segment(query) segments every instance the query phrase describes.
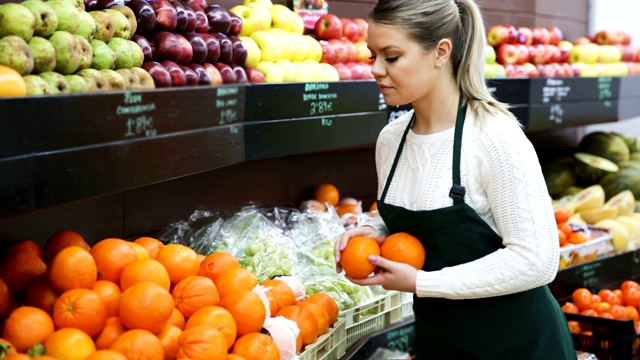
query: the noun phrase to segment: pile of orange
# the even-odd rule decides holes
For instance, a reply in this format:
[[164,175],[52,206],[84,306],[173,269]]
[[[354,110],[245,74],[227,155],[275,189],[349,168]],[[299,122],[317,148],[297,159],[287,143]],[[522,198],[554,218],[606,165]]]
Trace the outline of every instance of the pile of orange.
[[573,226],[569,222],[570,217],[571,215],[569,211],[565,209],[556,209],[554,213],[558,231],[558,235],[559,243],[560,247],[564,247],[574,243],[575,245],[584,243],[590,240],[593,240],[591,236],[582,231],[574,231]]
[[[183,245],[175,244],[166,245],[154,238],[144,237],[131,241],[115,238],[104,239],[91,246],[76,232],[67,230],[52,235],[42,247],[32,241],[26,240],[13,244],[0,263],[0,347],[7,347],[8,360],[29,359],[53,360],[97,359],[173,359],[182,358],[216,360],[237,359],[279,359],[279,351],[272,337],[260,333],[268,314],[285,316],[304,329],[299,336],[300,350],[315,339],[337,321],[338,305],[328,294],[320,293],[298,303],[292,289],[282,281],[270,280],[259,287],[257,277],[242,267],[233,255],[223,252],[214,253],[206,257]],[[256,288],[264,291],[269,304],[264,303]],[[284,311],[290,307],[297,311]]]

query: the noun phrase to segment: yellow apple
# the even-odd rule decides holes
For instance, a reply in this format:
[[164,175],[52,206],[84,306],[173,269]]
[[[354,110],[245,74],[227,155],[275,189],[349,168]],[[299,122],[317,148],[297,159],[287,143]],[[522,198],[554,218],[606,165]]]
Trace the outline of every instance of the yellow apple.
[[260,29],[259,18],[253,8],[243,5],[237,5],[228,10],[241,18],[242,22],[241,30],[239,36],[249,36],[254,32]]
[[309,67],[309,65],[303,62],[292,62],[292,63],[296,68],[296,82],[313,82],[315,78],[313,71],[314,70]]
[[283,73],[280,67],[274,63],[269,61],[262,61],[255,67],[264,74],[265,78],[265,82],[270,83],[282,83],[284,78]]
[[291,61],[283,59],[278,59],[275,64],[280,67],[283,73],[283,81],[286,82],[295,82],[297,77],[297,73],[296,68],[292,63]]
[[247,5],[254,4],[251,6],[258,6],[266,8],[273,6],[273,4],[271,0],[244,0],[243,3],[243,5],[249,6]]
[[258,45],[251,37],[247,36],[240,36],[239,39],[246,45],[247,49],[247,57],[245,62],[245,66],[254,67],[260,62],[262,55],[261,56],[262,51]]
[[272,20],[268,8],[262,4],[258,2],[250,2],[245,6],[252,8],[256,14],[257,19],[258,17],[258,22],[260,26],[260,30],[266,30],[270,28]]
[[322,81],[326,81],[324,68],[320,66],[320,65],[317,61],[309,60],[304,60],[302,63],[306,64],[311,70],[313,77],[313,81],[319,82]]
[[304,35],[302,36],[307,44],[307,52],[305,60],[313,60],[317,62],[321,60],[323,52],[322,47],[318,41],[314,38],[309,35]]
[[281,58],[282,52],[282,47],[277,37],[267,30],[260,30],[255,32],[250,36],[255,42],[261,50],[261,61],[267,61],[274,62]]
[[291,32],[294,33],[298,34],[303,35],[305,31],[305,26],[304,21],[301,16],[297,13],[293,12],[294,16]]
[[330,64],[326,63],[319,63],[319,65],[323,70],[325,75],[324,76],[325,80],[323,81],[339,81],[340,79],[339,74],[336,68]]
[[274,4],[272,7],[268,8],[272,20],[271,27],[281,29],[288,32],[292,31],[295,24],[295,20],[294,18],[296,14],[287,7],[281,4]]
[[280,43],[282,50],[280,58],[287,60],[291,60],[293,56],[293,52],[296,51],[295,46],[294,40],[291,38],[290,33],[282,29],[276,28],[272,28],[268,30],[266,30],[277,37]]
[[291,61],[294,62],[299,61],[303,61],[307,57],[308,47],[307,42],[303,36],[303,35],[295,33],[290,33],[290,37],[294,43],[294,51],[292,55]]

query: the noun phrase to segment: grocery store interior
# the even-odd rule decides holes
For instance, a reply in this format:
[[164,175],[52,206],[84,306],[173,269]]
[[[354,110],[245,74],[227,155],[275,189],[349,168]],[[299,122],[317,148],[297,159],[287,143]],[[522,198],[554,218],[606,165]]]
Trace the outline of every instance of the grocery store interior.
[[[365,21],[376,0],[0,0],[0,360],[51,359],[168,359],[206,359],[317,360],[412,359],[415,340],[412,294],[356,285],[335,272],[334,245],[342,233],[378,216],[375,147],[380,130],[412,107],[387,105],[371,73]],[[560,247],[558,273],[548,287],[565,314],[578,359],[623,360],[640,358],[640,12],[638,0],[477,0],[487,27],[486,83],[494,98],[509,104],[537,152],[555,213]],[[188,345],[200,341],[208,346]]]

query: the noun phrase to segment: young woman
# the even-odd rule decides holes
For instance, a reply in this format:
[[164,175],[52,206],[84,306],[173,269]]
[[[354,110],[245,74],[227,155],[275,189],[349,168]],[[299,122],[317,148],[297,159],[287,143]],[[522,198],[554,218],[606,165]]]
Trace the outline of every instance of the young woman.
[[418,359],[575,359],[576,355],[565,317],[546,285],[555,277],[559,265],[557,232],[551,204],[535,151],[514,116],[487,92],[484,76],[485,31],[481,13],[473,0],[380,0],[370,14],[368,42],[374,58],[372,72],[387,103],[391,105],[412,104],[413,110],[389,124],[380,133],[376,147],[376,162],[379,184],[378,217],[369,224],[347,231],[335,245],[337,272],[341,271],[340,254],[352,236],[369,236],[381,243],[391,233],[406,232],[420,239],[428,253],[422,270],[374,256],[368,259],[381,270],[366,279],[351,279],[355,284],[366,285],[380,284],[387,289],[414,293],[415,337],[414,351]]

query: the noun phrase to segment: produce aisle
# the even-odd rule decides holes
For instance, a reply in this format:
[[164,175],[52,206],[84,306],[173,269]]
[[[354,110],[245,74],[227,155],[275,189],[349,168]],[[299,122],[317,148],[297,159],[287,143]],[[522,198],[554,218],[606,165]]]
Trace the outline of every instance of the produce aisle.
[[[134,13],[136,24],[119,22],[120,35],[111,34],[116,71],[126,82],[93,77],[93,82],[112,89],[71,87],[101,65],[93,62],[84,72],[65,70],[66,64],[29,70],[12,63],[26,80],[50,72],[41,88],[25,81],[29,95],[0,98],[0,300],[0,317],[4,323],[1,337],[23,353],[42,342],[48,354],[61,359],[71,345],[78,356],[109,347],[127,355],[141,351],[128,344],[147,341],[150,356],[171,352],[181,335],[186,342],[206,338],[211,345],[209,359],[225,358],[227,351],[253,358],[343,359],[367,359],[382,351],[410,354],[413,341],[411,295],[357,287],[333,272],[332,241],[345,229],[375,214],[376,174],[373,166],[374,144],[380,129],[409,108],[386,106],[374,81],[366,77],[367,57],[336,58],[349,37],[339,34],[338,51],[317,40],[324,35],[309,28],[316,53],[306,60],[305,76],[286,79],[286,70],[265,65],[247,66],[255,52],[246,38],[237,52],[244,60],[229,58],[227,66],[236,72],[232,81],[223,60],[184,65],[200,77],[164,77],[162,68],[151,61],[180,63],[178,54],[167,53],[145,60],[144,41],[162,42],[158,31]],[[540,155],[557,216],[562,255],[557,279],[550,288],[567,313],[578,350],[595,354],[600,359],[638,358],[638,320],[629,309],[640,306],[637,262],[640,239],[638,171],[639,132],[610,133],[605,126],[638,122],[640,93],[640,52],[634,44],[622,44],[612,59],[609,45],[592,39],[591,51],[604,54],[592,64],[581,58],[536,59],[532,49],[526,61],[511,59],[507,50],[516,41],[493,36],[494,32],[539,30],[543,28],[488,28],[489,56],[486,67],[489,87],[498,100],[510,103]],[[532,11],[517,25],[539,23],[562,26],[567,40],[588,36],[581,11],[556,21],[546,13]],[[169,5],[203,9],[209,29],[217,25],[214,14],[240,5],[240,0],[211,5],[195,1]],[[345,18],[361,18],[370,2],[332,1],[329,12]],[[117,42],[143,51],[141,65],[118,63]],[[489,24],[505,23],[502,4],[485,3]],[[560,40],[532,38],[527,41],[560,56]],[[64,313],[78,299],[93,303],[88,313]],[[40,331],[25,334],[23,319],[38,321]],[[246,29],[252,23],[244,8],[234,8]],[[35,95],[54,84],[69,93]],[[232,29],[230,20],[226,39],[252,37]],[[262,56],[277,45],[255,41]],[[116,8],[117,3],[84,3],[96,9]],[[11,31],[0,25],[0,47]],[[143,7],[143,0],[131,0],[127,8]],[[65,8],[65,0],[48,0],[53,5]],[[243,296],[223,300],[237,289]],[[9,73],[7,85],[21,82]],[[216,330],[206,330],[206,323],[220,324]],[[193,35],[174,30],[192,43]],[[588,126],[605,127],[590,135]],[[292,23],[283,23],[290,33],[295,33]],[[138,304],[154,297],[144,310]],[[98,62],[98,46],[90,51]],[[119,59],[136,58],[132,52]],[[258,283],[263,291],[251,292]]]

